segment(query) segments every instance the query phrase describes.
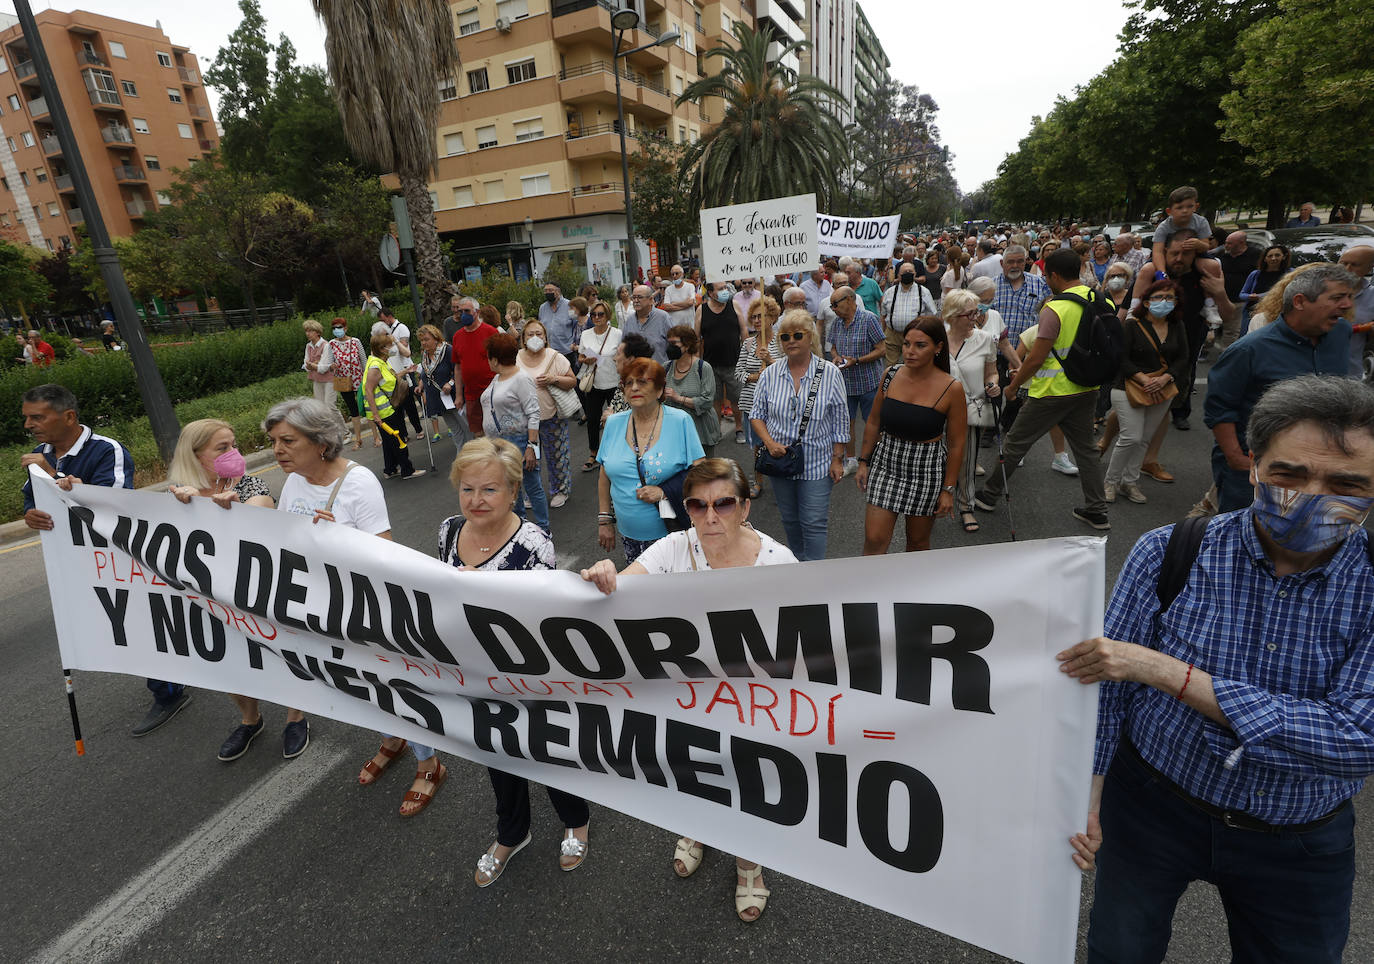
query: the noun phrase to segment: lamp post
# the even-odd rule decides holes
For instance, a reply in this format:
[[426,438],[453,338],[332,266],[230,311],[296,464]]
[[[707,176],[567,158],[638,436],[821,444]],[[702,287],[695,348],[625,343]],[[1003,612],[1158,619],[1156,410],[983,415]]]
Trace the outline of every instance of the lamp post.
[[638,11],[628,7],[616,11],[611,18],[612,27],[616,31],[613,55],[613,70],[615,77],[620,154],[622,170],[624,203],[627,239],[627,283],[634,284],[638,263],[632,212],[625,124],[622,93],[620,60],[632,54],[657,46],[667,46],[677,42],[680,36],[678,30],[669,30],[651,43],[624,51],[620,49],[624,33],[637,27],[640,21]]

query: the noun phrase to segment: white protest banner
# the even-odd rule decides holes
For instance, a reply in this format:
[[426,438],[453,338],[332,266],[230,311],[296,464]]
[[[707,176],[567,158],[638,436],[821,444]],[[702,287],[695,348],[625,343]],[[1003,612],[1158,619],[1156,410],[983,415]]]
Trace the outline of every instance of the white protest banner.
[[42,539],[63,666],[167,679],[256,697],[423,743],[551,785],[1021,961],[1062,963],[1074,957],[1080,882],[1066,841],[1086,823],[1097,688],[1080,686],[1058,672],[1055,651],[1101,632],[1105,555],[1101,539],[1076,538],[781,566],[627,578],[609,598],[571,572],[461,572],[413,550],[345,527],[239,504],[227,511],[202,498],[184,506],[169,495],[78,485],[65,494],[43,472],[32,472],[37,502],[57,523]]
[[838,257],[846,255],[857,258],[891,258],[898,233],[900,215],[869,218],[851,218],[818,213],[817,218],[818,250],[822,257]]
[[814,193],[744,204],[702,209],[700,213],[702,262],[704,276],[708,279],[756,278],[811,270],[819,266],[816,243],[816,202]]

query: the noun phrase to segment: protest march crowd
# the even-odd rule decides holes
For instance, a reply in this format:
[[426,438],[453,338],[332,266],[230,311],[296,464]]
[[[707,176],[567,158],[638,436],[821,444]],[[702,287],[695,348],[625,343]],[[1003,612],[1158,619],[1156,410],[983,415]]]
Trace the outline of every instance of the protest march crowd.
[[[1168,484],[1168,434],[1191,429],[1199,357],[1218,349],[1202,398],[1202,421],[1213,434],[1212,482],[1187,520],[1142,535],[1116,581],[1100,638],[1065,642],[1059,668],[1084,684],[1102,683],[1091,803],[1066,857],[1097,875],[1088,941],[1090,961],[1162,961],[1176,901],[1193,879],[1219,888],[1237,961],[1340,961],[1348,933],[1354,873],[1353,798],[1374,765],[1374,553],[1362,525],[1374,503],[1374,390],[1360,380],[1367,331],[1374,318],[1374,241],[1354,240],[1339,258],[1287,271],[1286,250],[1252,251],[1243,232],[1217,238],[1188,187],[1171,193],[1165,218],[1147,241],[1124,229],[1109,240],[1060,223],[914,235],[884,260],[842,258],[793,277],[708,279],[679,265],[602,301],[590,284],[572,298],[550,283],[536,318],[455,294],[450,318],[412,333],[366,291],[363,306],[378,317],[368,342],[306,320],[304,367],[314,395],[276,403],[263,421],[285,481],[278,497],[250,474],[228,423],[206,418],[185,426],[169,470],[170,498],[268,506],[391,539],[384,481],[346,456],[370,438],[383,449],[384,479],[417,477],[407,439],[446,431],[459,446],[450,473],[460,511],[439,523],[431,551],[458,570],[551,570],[562,526],[594,527],[606,557],[580,574],[608,595],[621,575],[673,573],[826,559],[831,491],[850,477],[864,495],[864,555],[886,554],[900,519],[907,551],[928,549],[935,517],[977,532],[980,514],[1004,511],[1009,481],[1037,440],[1052,436],[1055,471],[1077,477],[1084,498],[1073,519],[1105,532],[1114,501],[1146,502],[1141,477]],[[38,446],[25,458],[69,488],[78,484],[132,488],[129,450],[83,424],[73,393],[53,383],[25,393],[22,414]],[[491,886],[530,839],[529,787],[523,778],[489,769],[498,817],[492,845],[475,863],[475,885]],[[399,814],[421,814],[449,776],[435,749],[383,733],[357,780],[370,785],[409,748],[417,767]],[[587,801],[550,787],[547,793],[564,827],[558,866],[574,871],[590,853]],[[255,697],[232,695],[240,720],[217,754],[226,763],[242,756],[266,725]],[[761,866],[737,857],[736,914],[757,921],[769,897]],[[155,702],[133,733],[149,733],[175,716],[191,695],[177,682],[148,680]],[[597,519],[558,520],[579,474],[595,474]],[[781,540],[748,524],[753,500],[776,499],[783,530]],[[282,752],[291,759],[309,746],[309,720],[289,708]],[[672,867],[685,878],[702,863],[701,842],[679,838]],[[586,426],[590,458],[574,467],[570,433]],[[26,485],[27,525],[53,528]]]

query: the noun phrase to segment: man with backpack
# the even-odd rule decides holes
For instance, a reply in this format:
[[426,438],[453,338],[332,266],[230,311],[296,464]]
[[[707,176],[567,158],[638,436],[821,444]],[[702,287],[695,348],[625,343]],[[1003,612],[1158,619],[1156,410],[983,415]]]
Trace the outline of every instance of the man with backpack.
[[1114,376],[1120,363],[1123,341],[1113,302],[1079,283],[1081,261],[1075,252],[1061,248],[1045,260],[1046,281],[1054,295],[1039,311],[1035,343],[1003,394],[1009,403],[1028,382],[1028,399],[1002,442],[1003,473],[989,473],[987,485],[975,493],[974,504],[979,510],[992,511],[1004,492],[1005,480],[1013,474],[1025,453],[1053,427],[1059,426],[1075,458],[1085,506],[1073,510],[1073,516],[1099,530],[1110,530],[1106,509],[1103,472],[1094,441],[1094,418],[1098,386]]
[[1088,961],[1158,962],[1166,956],[1175,906],[1188,884],[1199,879],[1217,887],[1226,914],[1233,961],[1339,962],[1348,936],[1355,866],[1353,798],[1374,769],[1374,558],[1363,523],[1374,506],[1374,388],[1340,376],[1303,375],[1277,383],[1256,403],[1248,419],[1253,503],[1244,509],[1155,530],[1140,538],[1125,562],[1106,613],[1103,635],[1056,654],[1063,672],[1085,684],[1101,681],[1093,785],[1086,830],[1070,839],[1076,865],[1097,871],[1088,938]]

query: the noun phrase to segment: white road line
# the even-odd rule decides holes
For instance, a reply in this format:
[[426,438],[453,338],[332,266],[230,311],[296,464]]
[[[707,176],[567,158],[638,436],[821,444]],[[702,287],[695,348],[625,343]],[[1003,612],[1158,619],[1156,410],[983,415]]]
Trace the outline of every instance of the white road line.
[[300,758],[279,766],[199,826],[158,860],[35,955],[32,963],[81,961],[93,964],[117,959],[148,930],[157,926],[182,900],[314,787],[348,754],[344,748],[330,749],[317,745]]
[[580,569],[580,556],[577,554],[570,554],[563,557],[560,567],[563,569],[576,571]]

